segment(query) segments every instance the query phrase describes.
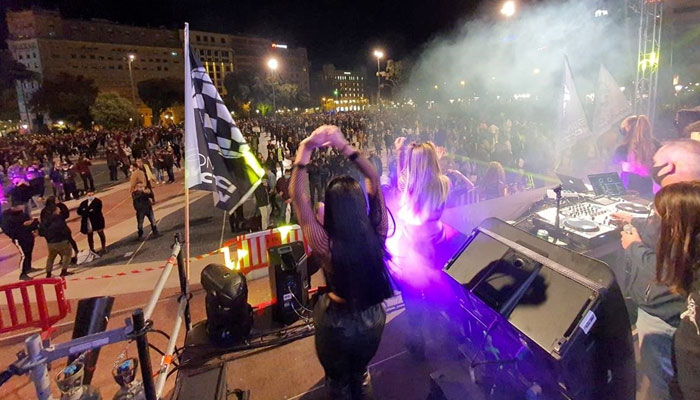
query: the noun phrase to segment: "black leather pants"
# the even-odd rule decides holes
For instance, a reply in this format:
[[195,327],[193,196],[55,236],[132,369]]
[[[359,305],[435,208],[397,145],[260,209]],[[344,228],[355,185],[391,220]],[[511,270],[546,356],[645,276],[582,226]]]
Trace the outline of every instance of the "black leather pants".
[[366,399],[371,397],[371,387],[367,365],[378,349],[386,319],[386,315],[381,303],[363,310],[357,311],[348,309],[343,306],[330,300],[327,295],[322,295],[314,308],[314,324],[316,329],[315,344],[317,355],[324,369],[329,396],[332,400],[343,399]]

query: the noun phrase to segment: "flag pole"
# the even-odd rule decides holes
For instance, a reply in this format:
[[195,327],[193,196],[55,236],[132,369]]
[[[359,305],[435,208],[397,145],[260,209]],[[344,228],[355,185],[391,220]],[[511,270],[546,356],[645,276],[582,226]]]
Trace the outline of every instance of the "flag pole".
[[[184,224],[184,248],[186,276],[189,282],[190,274],[190,207],[189,184],[188,180],[189,170],[186,155],[184,158],[184,167],[185,171],[184,178],[185,193]],[[187,97],[191,90],[191,79],[189,56],[189,24],[185,23],[183,46],[184,66],[185,75],[184,84],[185,84],[184,93],[185,98],[183,104],[187,104]],[[191,118],[185,106],[185,119]],[[185,136],[185,154],[188,154],[186,134]],[[184,124],[187,125],[188,120]]]

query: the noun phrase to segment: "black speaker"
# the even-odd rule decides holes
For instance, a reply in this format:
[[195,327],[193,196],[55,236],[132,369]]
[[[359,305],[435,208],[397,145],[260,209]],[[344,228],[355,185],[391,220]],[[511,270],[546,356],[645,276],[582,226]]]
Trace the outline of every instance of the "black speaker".
[[492,394],[498,392],[498,387],[508,389],[494,398],[528,398],[534,390],[547,399],[607,399],[632,400],[635,396],[635,363],[630,326],[624,300],[613,274],[606,264],[537,238],[500,220],[492,218],[484,221],[474,230],[465,245],[446,266],[456,305],[451,314],[463,334],[461,350],[468,360],[471,378]]
[[229,345],[240,341],[248,337],[253,323],[253,315],[252,308],[248,303],[248,293],[246,277],[240,272],[231,270],[221,264],[209,264],[201,272],[201,283],[206,292],[207,333],[211,341],[220,345]]
[[289,324],[298,320],[303,310],[308,304],[308,292],[310,284],[307,266],[307,259],[303,242],[298,241],[268,249],[269,271],[269,278],[273,302],[273,320],[285,324]]
[[[76,312],[72,337],[74,339],[88,335],[105,331],[111,312],[114,301],[114,297],[108,296],[102,297],[94,297],[79,300]],[[96,349],[91,350],[85,355],[84,362],[85,367],[84,372],[83,385],[89,385],[93,376],[100,351],[100,347]],[[80,354],[69,357],[68,364],[74,361]]]

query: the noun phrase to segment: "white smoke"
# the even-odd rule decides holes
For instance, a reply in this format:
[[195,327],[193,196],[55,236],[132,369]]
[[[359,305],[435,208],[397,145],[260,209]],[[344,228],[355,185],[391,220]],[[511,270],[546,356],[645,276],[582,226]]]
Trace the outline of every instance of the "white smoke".
[[[405,86],[404,96],[408,98],[445,100],[474,96],[507,96],[530,93],[534,96],[553,96],[560,84],[564,59],[568,56],[581,97],[593,91],[600,63],[604,64],[622,84],[632,78],[636,40],[634,26],[626,28],[623,2],[579,0],[575,1],[521,4],[516,14],[510,20],[504,16],[494,17],[493,3],[476,15],[490,14],[490,18],[466,21],[457,31],[436,37],[426,46],[414,64],[410,78]],[[594,16],[601,4],[619,3],[604,16]]]

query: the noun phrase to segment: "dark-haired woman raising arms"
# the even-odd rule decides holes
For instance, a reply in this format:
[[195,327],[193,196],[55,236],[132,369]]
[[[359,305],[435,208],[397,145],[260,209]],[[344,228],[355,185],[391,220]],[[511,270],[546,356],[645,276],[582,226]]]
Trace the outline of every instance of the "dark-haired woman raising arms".
[[[385,243],[387,231],[387,215],[378,175],[372,164],[358,153],[346,140],[338,127],[325,125],[318,128],[301,143],[297,153],[290,185],[291,197],[303,232],[314,254],[320,257],[329,291],[320,298],[314,309],[315,341],[317,355],[324,369],[330,399],[363,399],[371,393],[367,365],[378,349],[386,317],[382,302],[394,294],[387,271]],[[352,161],[368,180],[367,191],[368,205],[358,180],[345,176],[334,178],[326,187],[323,226],[316,218],[311,205],[307,169],[313,150],[323,146],[331,146]]]
[[700,303],[700,181],[673,183],[661,189],[655,197],[655,208],[661,220],[660,238],[657,247],[657,280],[667,285],[675,292],[688,296],[686,311],[681,314],[681,321],[674,335],[672,359],[676,376],[670,386],[672,398],[676,400],[700,399],[700,325],[700,316],[698,315]]

